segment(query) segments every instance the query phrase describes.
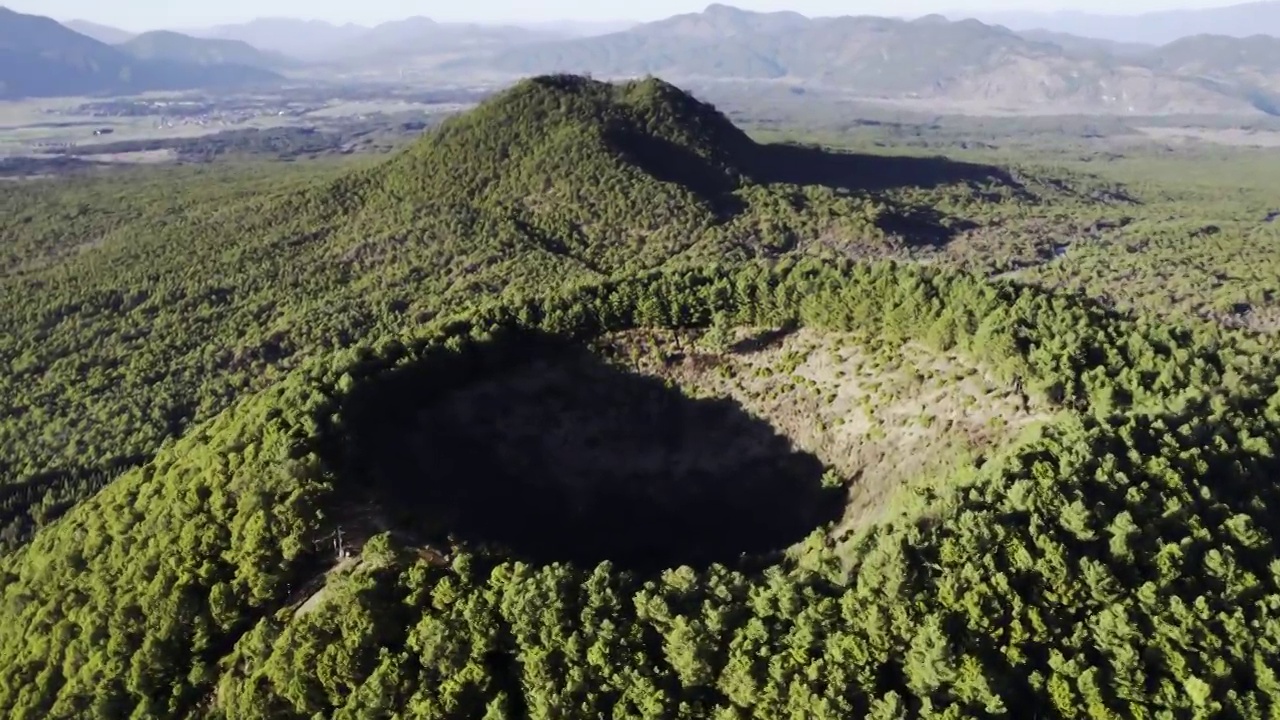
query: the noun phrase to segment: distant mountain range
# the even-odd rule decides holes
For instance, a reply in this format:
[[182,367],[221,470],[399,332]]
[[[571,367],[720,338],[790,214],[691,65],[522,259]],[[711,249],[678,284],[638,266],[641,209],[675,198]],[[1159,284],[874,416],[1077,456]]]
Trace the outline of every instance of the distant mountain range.
[[[967,112],[1172,114],[1280,112],[1280,39],[1271,36],[1193,35],[1158,45],[1146,44],[1121,31],[1133,18],[1107,18],[1114,33],[1071,34],[1071,23],[1039,21],[1087,16],[1019,14],[1012,28],[971,19],[952,21],[939,14],[908,20],[874,17],[808,17],[792,12],[757,13],[715,3],[702,11],[618,29],[598,25],[537,27],[444,23],[420,16],[370,27],[276,18],[201,30],[143,33],[111,48],[95,42],[92,51],[104,60],[76,65],[78,75],[96,76],[100,87],[155,85],[135,79],[135,63],[158,61],[193,84],[192,70],[287,71],[304,64],[325,65],[324,72],[352,70],[374,75],[411,64],[416,73],[463,81],[502,81],[524,76],[566,72],[609,77],[656,75],[677,81],[773,82],[867,99],[923,104]],[[1241,29],[1245,24],[1231,25],[1245,11],[1254,13],[1251,24],[1265,30],[1273,10],[1280,13],[1279,1],[1223,9],[1142,16],[1152,26],[1174,32],[1173,16],[1187,27]],[[98,37],[117,37],[125,32],[102,26],[71,23]],[[37,60],[41,64],[66,55],[55,41]]]
[[1051,43],[1059,46],[1070,53],[1088,55],[1112,55],[1118,57],[1138,57],[1150,52],[1159,46],[1143,43],[1128,43],[1092,37],[1086,37],[1043,29],[1019,30],[1017,34],[1026,39],[1041,42]]
[[302,60],[318,60],[330,57],[336,49],[352,43],[370,29],[352,24],[336,25],[321,21],[311,21],[286,18],[261,18],[246,23],[185,30],[185,34],[200,38],[234,40],[246,43],[261,50],[279,53]]
[[[985,22],[1003,25],[1016,30],[1042,29],[1062,33],[1126,43],[1161,45],[1194,35],[1209,34],[1241,38],[1259,34],[1280,36],[1280,0],[1268,0],[1217,8],[1161,11],[1134,15],[1108,15],[1077,12],[975,12],[963,10],[947,13],[948,17],[975,17]],[[1116,3],[1119,10],[1125,3]]]
[[203,66],[232,65],[264,69],[281,69],[295,66],[300,63],[282,54],[260,50],[245,42],[237,40],[198,38],[170,31],[152,31],[137,36],[116,46],[121,50],[134,57],[144,60],[157,60]]
[[561,72],[592,73],[606,78],[653,74],[678,80],[739,80],[783,82],[879,99],[928,101],[982,111],[1035,112],[1107,112],[1143,114],[1217,112],[1240,113],[1272,112],[1276,104],[1269,94],[1280,76],[1280,66],[1269,49],[1280,43],[1276,38],[1202,38],[1161,49],[1055,34],[1018,32],[972,20],[952,22],[937,14],[910,21],[875,17],[808,18],[793,12],[755,13],[717,4],[700,13],[685,14],[613,34],[509,48],[488,58],[472,57],[444,66],[449,72],[486,71],[515,76]]
[[205,87],[236,87],[279,80],[279,76],[263,69],[232,64],[202,65],[169,59],[141,59],[124,51],[74,31],[48,18],[23,14],[0,7],[0,98],[110,94],[128,94],[148,91]]
[[132,32],[113,27],[82,20],[72,20],[62,24],[81,34],[109,45],[116,45],[124,43],[134,38],[137,34]]
[[1244,39],[1213,35],[1198,35],[1178,40],[1154,50],[1146,57],[1153,66],[1169,71],[1216,78],[1227,81],[1244,76],[1256,76],[1264,78],[1273,83],[1280,79],[1275,76],[1280,69],[1280,38],[1258,34]]
[[346,62],[414,56],[437,56],[478,53],[520,46],[531,43],[567,39],[571,36],[548,30],[539,30],[510,25],[492,25],[461,23],[440,23],[425,17],[412,17],[407,19],[380,24],[363,32],[348,42],[330,50],[328,60]]
[[524,25],[489,25],[465,23],[442,23],[419,16],[368,27],[353,24],[337,25],[324,22],[281,18],[262,18],[245,23],[185,31],[190,35],[198,37],[238,40],[260,49],[310,61],[331,61],[365,57],[414,53],[432,54],[447,51],[489,49],[507,44],[591,36],[628,29],[636,23],[547,22]]

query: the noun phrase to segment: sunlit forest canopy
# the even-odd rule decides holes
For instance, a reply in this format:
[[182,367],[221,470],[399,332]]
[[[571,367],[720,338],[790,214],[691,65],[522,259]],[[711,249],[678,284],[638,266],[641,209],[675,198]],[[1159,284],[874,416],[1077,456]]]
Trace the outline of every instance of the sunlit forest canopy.
[[[1040,660],[1069,654],[1133,672],[1132,702],[1148,703],[1152,686],[1173,709],[1196,707],[1182,689],[1191,677],[1202,681],[1205,702],[1267,705],[1261,690],[1241,696],[1234,674],[1259,672],[1269,639],[1265,598],[1272,597],[1271,437],[1274,378],[1251,374],[1244,352],[1119,318],[1085,302],[986,284],[980,279],[906,265],[801,265],[793,267],[667,272],[479,311],[427,334],[318,361],[186,436],[141,469],[129,472],[4,561],[6,609],[3,641],[19,682],[3,685],[5,712],[63,715],[139,706],[152,715],[194,712],[277,717],[359,712],[391,701],[433,715],[506,713],[550,716],[570,702],[657,714],[777,713],[804,706],[817,716],[959,705],[981,714],[1012,707],[1073,708],[1085,659],[1056,669]],[[636,574],[615,563],[518,562],[457,537],[452,547],[373,526],[339,558],[329,540],[339,524],[355,539],[372,513],[329,449],[385,401],[390,419],[407,399],[454,387],[460,375],[491,374],[531,360],[516,348],[546,345],[521,327],[574,343],[628,327],[706,327],[718,322],[737,327],[790,324],[963,349],[1057,405],[1082,409],[967,473],[926,502],[904,498],[883,521],[848,538],[815,532],[767,568],[730,563]],[[1183,627],[1217,644],[1224,674],[1216,680],[1207,657],[1153,628]],[[24,629],[51,613],[87,630],[38,647]],[[1192,608],[1212,596],[1214,612],[1242,618],[1237,635]],[[824,678],[802,695],[768,679],[779,673]],[[1153,632],[1126,634],[1095,622],[1120,615]],[[1141,660],[1154,639],[1175,665]],[[94,637],[119,637],[117,661]],[[106,607],[170,609],[132,615]],[[230,671],[218,671],[223,656],[236,658]]]
[[8,183],[0,191],[0,481],[0,716],[18,718],[717,718],[1272,718],[1280,707],[1280,564],[1277,559],[1280,393],[1271,318],[1267,175],[1229,189],[1230,164],[1197,158],[1195,179],[1173,158],[1013,162],[962,149],[950,156],[758,142],[705,102],[655,78],[615,84],[557,75],[527,81],[446,122],[391,159],[151,168]]

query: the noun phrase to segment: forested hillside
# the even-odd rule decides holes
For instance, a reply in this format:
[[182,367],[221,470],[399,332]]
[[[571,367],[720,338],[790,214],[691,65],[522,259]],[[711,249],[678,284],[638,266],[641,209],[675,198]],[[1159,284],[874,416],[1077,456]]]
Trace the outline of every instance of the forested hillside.
[[[1224,276],[1242,262],[1228,251],[1249,245],[1249,295],[1270,302],[1274,234],[1258,211],[1269,185],[1234,183],[1211,212],[1189,203],[1213,171],[1128,188],[1078,169],[991,165],[907,154],[864,154],[755,142],[710,106],[657,79],[611,84],[555,75],[529,80],[435,129],[392,159],[134,170],[3,186],[0,200],[0,392],[0,716],[13,719],[150,718],[750,718],[1273,718],[1280,710],[1280,563],[1277,559],[1280,396],[1274,338],[1166,300],[1170,273]],[[1094,291],[1095,283],[1127,290],[1127,304]],[[1106,263],[1107,249],[1150,239]]]
[[[1185,333],[1124,321],[1077,302],[909,266],[805,266],[668,273],[485,310],[418,335],[321,360],[190,433],[4,560],[5,601],[0,643],[12,664],[0,686],[0,705],[10,717],[206,716],[211,717],[355,717],[407,708],[422,717],[559,717],[568,706],[591,716],[620,708],[637,717],[926,716],[1033,714],[1076,718],[1145,711],[1267,717],[1279,698],[1268,660],[1277,643],[1274,525],[1275,369],[1237,345],[1206,346]],[[396,475],[393,487],[367,485],[364,435],[396,432],[404,411],[528,359],[539,348],[628,327],[699,325],[718,315],[731,324],[851,329],[894,343],[910,337],[974,352],[1053,402],[1079,412],[924,498],[901,501],[883,521],[842,541],[820,525],[792,554],[763,568],[725,558],[655,573],[613,563],[521,562],[472,544],[442,545],[452,528],[431,516],[396,516],[404,504],[468,482],[465,465],[424,477]],[[336,556],[331,539],[341,526],[350,543]],[[556,516],[523,520],[556,533]],[[498,514],[515,494],[488,497]],[[722,503],[745,490],[725,486]],[[330,567],[328,581],[306,583]]]
[[0,381],[0,528],[8,546],[122,469],[141,461],[194,420],[210,418],[243,392],[263,387],[303,359],[419,323],[444,310],[503,292],[525,292],[665,266],[777,256],[795,252],[873,254],[894,251],[950,233],[946,215],[916,210],[884,195],[885,185],[946,184],[1015,201],[1020,191],[996,168],[945,162],[887,164],[869,158],[755,144],[712,108],[655,79],[613,86],[574,77],[530,80],[430,133],[402,155],[366,169],[304,177],[285,183],[226,182],[200,175],[175,185],[163,179],[121,190],[119,183],[86,181],[77,193],[39,183],[13,187],[0,198],[15,221],[4,227],[0,355],[13,370]]

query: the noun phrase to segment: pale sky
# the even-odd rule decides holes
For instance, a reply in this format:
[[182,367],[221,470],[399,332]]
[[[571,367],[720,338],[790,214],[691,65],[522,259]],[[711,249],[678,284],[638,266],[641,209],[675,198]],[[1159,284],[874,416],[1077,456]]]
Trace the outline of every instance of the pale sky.
[[[442,21],[473,21],[480,22],[574,20],[625,20],[648,21],[680,13],[701,11],[711,0],[474,0],[455,2],[396,0],[143,0],[0,0],[0,4],[20,12],[50,16],[60,20],[84,19],[135,31],[160,28],[188,28],[243,21],[266,15],[369,24],[419,15]],[[972,11],[1031,11],[1078,10],[1090,12],[1134,14],[1156,10],[1233,5],[1245,0],[863,0],[855,2],[832,0],[731,0],[726,3],[749,10],[794,10],[810,16],[865,14],[912,17],[939,11],[954,16],[957,8]]]

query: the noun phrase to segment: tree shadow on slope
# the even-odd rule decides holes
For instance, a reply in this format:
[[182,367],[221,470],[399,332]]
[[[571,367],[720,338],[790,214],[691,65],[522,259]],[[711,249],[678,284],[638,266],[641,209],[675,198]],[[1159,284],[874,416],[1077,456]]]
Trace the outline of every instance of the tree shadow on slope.
[[995,187],[1011,188],[1017,194],[1029,197],[1026,187],[1005,170],[996,166],[951,160],[944,157],[885,156],[831,151],[816,147],[787,144],[753,144],[720,148],[724,153],[720,160],[704,157],[685,146],[641,131],[620,128],[610,131],[609,142],[626,160],[658,180],[682,185],[709,205],[723,218],[745,210],[745,204],[733,194],[743,179],[741,172],[756,183],[827,187],[834,189],[875,193],[904,188],[930,189],[950,185],[967,184],[977,192]]
[[346,412],[341,484],[372,501],[392,529],[423,543],[445,539],[535,563],[568,562],[595,564],[606,559],[624,568],[647,571],[682,565],[701,566],[772,555],[841,516],[844,498],[841,490],[822,488],[823,465],[812,455],[795,451],[788,439],[729,399],[692,399],[662,382],[607,363],[583,349],[560,346],[523,352],[528,359],[472,373],[444,393],[417,393],[424,381],[412,367],[353,392]]
[[628,128],[615,128],[609,132],[609,144],[629,162],[659,181],[681,185],[707,204],[720,218],[727,218],[743,211],[746,206],[741,200],[733,195],[739,184],[739,178],[731,168],[724,167],[684,146],[639,130]]
[[902,208],[899,212],[881,217],[877,222],[877,226],[883,231],[903,239],[909,247],[922,248],[941,248],[951,243],[960,234],[976,229],[981,226],[973,221],[948,215],[933,208],[923,207]]
[[923,157],[889,156],[831,151],[817,147],[778,143],[758,145],[753,151],[746,169],[751,177],[758,182],[825,186],[830,188],[879,192],[902,188],[930,189],[942,186],[960,184],[1005,186],[1025,193],[1025,187],[1005,170],[996,166],[951,160],[944,157]]

